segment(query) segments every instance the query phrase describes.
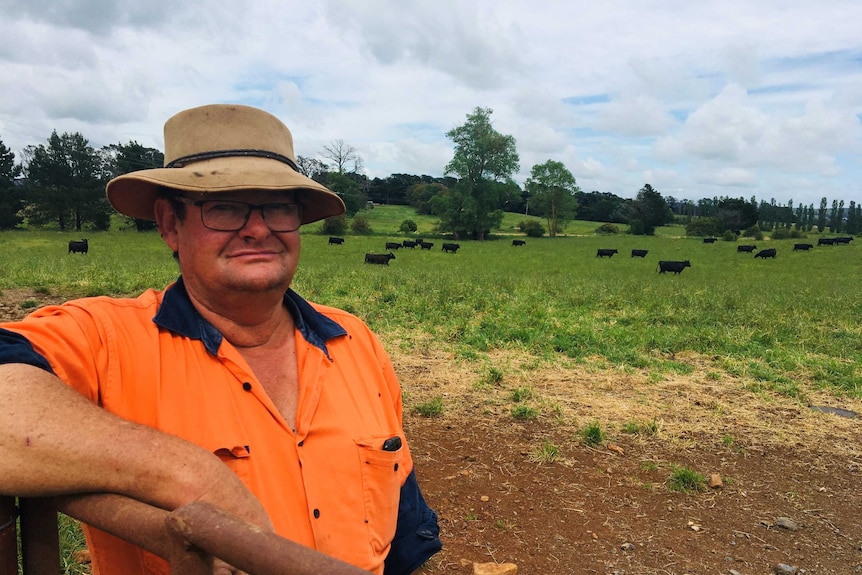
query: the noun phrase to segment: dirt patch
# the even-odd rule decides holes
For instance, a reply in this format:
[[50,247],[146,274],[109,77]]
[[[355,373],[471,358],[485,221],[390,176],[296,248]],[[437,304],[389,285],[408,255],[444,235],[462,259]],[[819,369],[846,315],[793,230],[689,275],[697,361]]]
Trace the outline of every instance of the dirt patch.
[[[862,572],[862,491],[862,421],[814,410],[789,398],[752,391],[751,383],[722,374],[711,358],[694,356],[679,358],[693,367],[685,377],[659,376],[593,364],[541,364],[529,356],[503,352],[477,361],[456,361],[452,355],[426,341],[406,352],[398,348],[402,336],[382,334],[405,391],[405,424],[425,497],[439,515],[444,549],[423,568],[426,573],[471,574],[473,563],[516,563],[519,575],[576,574],[767,574],[783,563],[807,574],[842,574]],[[0,296],[0,319],[21,318],[35,306],[61,302],[61,298],[22,290],[4,290]],[[721,486],[686,493],[672,490],[672,477],[680,469],[720,478]],[[862,402],[813,393],[810,403],[862,413]],[[598,445],[587,445],[579,432],[590,424],[601,427],[604,437]],[[442,399],[442,415],[421,417],[414,408],[435,399]],[[512,415],[515,407],[523,406],[522,420]]]
[[[501,354],[489,361],[505,377],[489,384],[486,365],[472,366],[437,351],[402,356],[395,352],[393,358],[405,391],[405,423],[425,496],[440,516],[444,550],[425,567],[427,573],[470,574],[474,562],[516,563],[520,574],[585,573],[618,574],[771,573],[781,563],[811,574],[862,572],[862,495],[857,488],[862,477],[860,420],[817,411],[788,398],[752,392],[744,381],[717,374],[708,358],[683,358],[695,368],[690,376],[657,378],[624,370],[595,370],[583,366],[531,367],[529,358]],[[721,485],[687,493],[671,490],[679,469],[720,480]],[[444,412],[439,417],[422,417],[412,408],[434,397],[444,398]],[[862,413],[860,402],[821,395],[811,401]],[[603,428],[603,442],[587,446],[580,431],[591,424]],[[516,405],[533,407],[536,418],[522,421],[512,415]]]

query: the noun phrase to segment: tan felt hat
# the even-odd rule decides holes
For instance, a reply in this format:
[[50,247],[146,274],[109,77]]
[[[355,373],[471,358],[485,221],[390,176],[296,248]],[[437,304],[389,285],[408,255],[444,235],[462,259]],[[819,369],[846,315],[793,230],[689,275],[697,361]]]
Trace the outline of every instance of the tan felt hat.
[[260,109],[241,105],[220,104],[198,107],[183,111],[170,118],[164,125],[165,149],[165,167],[132,172],[114,178],[107,184],[106,191],[109,202],[120,212],[134,218],[154,220],[154,204],[158,188],[163,187],[204,194],[250,189],[269,190],[297,190],[302,192],[303,225],[343,213],[346,207],[340,197],[324,186],[305,176],[298,169],[295,161],[292,134],[278,118]]

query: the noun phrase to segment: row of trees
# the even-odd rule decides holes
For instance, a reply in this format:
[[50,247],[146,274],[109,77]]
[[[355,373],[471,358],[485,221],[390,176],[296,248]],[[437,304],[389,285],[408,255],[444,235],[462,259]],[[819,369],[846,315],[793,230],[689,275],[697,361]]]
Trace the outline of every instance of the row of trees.
[[[533,166],[522,189],[512,178],[521,169],[514,137],[496,132],[491,121],[492,109],[476,107],[463,124],[445,133],[454,143],[453,159],[446,165],[443,177],[394,174],[386,178],[369,179],[361,173],[364,163],[354,147],[339,139],[325,146],[317,158],[299,156],[296,163],[303,173],[330,188],[344,199],[349,216],[365,208],[368,202],[411,205],[420,213],[438,216],[440,230],[457,238],[483,239],[500,224],[505,210],[542,217],[552,237],[563,231],[572,219],[628,224],[632,234],[653,234],[656,228],[676,220],[689,224],[697,234],[718,234],[730,229],[737,233],[756,225],[765,230],[781,227],[809,231],[815,228],[854,234],[862,230],[862,206],[851,202],[846,210],[843,201],[833,201],[831,212],[824,197],[817,211],[813,205],[786,206],[737,198],[705,198],[695,202],[663,196],[646,183],[631,200],[605,192],[582,192],[573,176],[563,163],[551,159]],[[21,163],[16,164],[14,154],[0,142],[0,229],[14,228],[26,221],[29,225],[55,224],[62,230],[91,228],[108,229],[113,211],[104,197],[105,182],[119,174],[163,165],[163,153],[133,142],[106,146],[96,151],[80,133],[58,135],[55,130],[43,145],[25,147]],[[138,231],[152,228],[153,223],[141,220],[133,222]]]

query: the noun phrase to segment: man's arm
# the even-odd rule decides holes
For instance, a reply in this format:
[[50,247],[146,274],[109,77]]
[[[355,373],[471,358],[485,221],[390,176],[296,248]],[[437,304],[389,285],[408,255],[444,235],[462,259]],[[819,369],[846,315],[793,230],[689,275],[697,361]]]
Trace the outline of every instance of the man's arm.
[[25,364],[0,364],[0,445],[5,455],[0,461],[0,493],[24,496],[43,496],[72,493],[97,492],[119,493],[164,509],[172,510],[191,501],[204,500],[259,526],[271,528],[270,522],[259,502],[234,474],[213,454],[189,442],[146,426],[122,420],[88,401],[47,371]]

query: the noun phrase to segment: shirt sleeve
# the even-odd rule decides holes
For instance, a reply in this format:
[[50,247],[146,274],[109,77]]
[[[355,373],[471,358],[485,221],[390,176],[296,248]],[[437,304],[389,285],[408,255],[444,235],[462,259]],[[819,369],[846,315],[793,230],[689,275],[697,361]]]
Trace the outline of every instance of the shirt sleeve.
[[29,340],[23,335],[4,329],[0,328],[0,364],[8,364],[13,363],[28,364],[40,368],[53,374],[54,372],[46,358],[42,355],[36,352]]
[[384,567],[384,575],[408,575],[417,569],[442,548],[442,543],[439,537],[439,529],[437,515],[426,503],[419,487],[414,469],[407,478],[401,489],[396,531]]

